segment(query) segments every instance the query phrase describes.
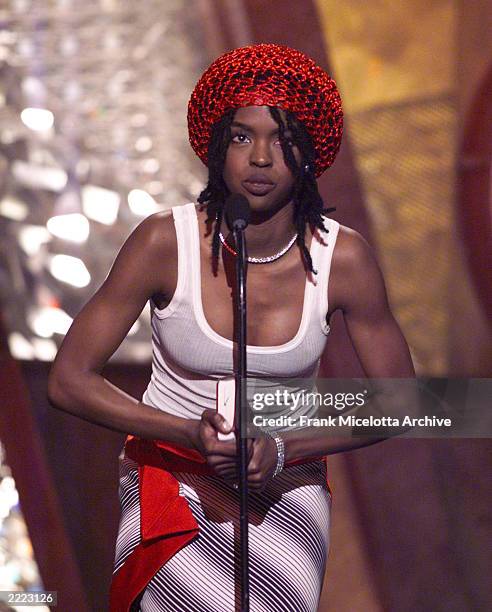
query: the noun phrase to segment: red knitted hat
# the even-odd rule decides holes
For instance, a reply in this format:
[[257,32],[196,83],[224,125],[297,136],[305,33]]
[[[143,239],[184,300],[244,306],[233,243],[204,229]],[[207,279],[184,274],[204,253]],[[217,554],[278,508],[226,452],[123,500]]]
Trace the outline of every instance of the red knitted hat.
[[213,126],[227,110],[253,105],[267,105],[290,111],[303,123],[312,138],[316,155],[315,176],[320,176],[334,161],[340,147],[343,129],[343,114],[340,96],[334,80],[310,58],[303,53],[289,47],[272,44],[259,44],[236,49],[217,58],[204,73],[196,85],[188,104],[188,125],[190,144],[203,163],[207,165],[208,148]]

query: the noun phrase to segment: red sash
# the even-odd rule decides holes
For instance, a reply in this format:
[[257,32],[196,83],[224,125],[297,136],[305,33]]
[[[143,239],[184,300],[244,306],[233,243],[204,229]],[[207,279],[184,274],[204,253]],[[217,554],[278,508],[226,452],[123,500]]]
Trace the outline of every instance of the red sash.
[[[125,455],[135,461],[138,465],[140,508],[140,523],[141,541],[113,577],[110,590],[110,612],[129,612],[132,603],[162,566],[198,534],[199,528],[185,498],[179,495],[179,483],[170,472],[187,472],[212,475],[213,471],[206,463],[205,459],[199,452],[158,440],[144,440],[131,435],[126,438]],[[299,459],[289,462],[287,466],[325,459],[324,458]]]

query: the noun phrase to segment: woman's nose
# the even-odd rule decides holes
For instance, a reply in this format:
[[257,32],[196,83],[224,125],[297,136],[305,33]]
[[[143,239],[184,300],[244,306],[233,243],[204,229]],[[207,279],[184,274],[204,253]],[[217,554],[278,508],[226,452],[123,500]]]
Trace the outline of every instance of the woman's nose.
[[257,141],[252,148],[251,152],[250,161],[251,165],[262,167],[268,166],[272,164],[272,156],[268,144],[259,142]]

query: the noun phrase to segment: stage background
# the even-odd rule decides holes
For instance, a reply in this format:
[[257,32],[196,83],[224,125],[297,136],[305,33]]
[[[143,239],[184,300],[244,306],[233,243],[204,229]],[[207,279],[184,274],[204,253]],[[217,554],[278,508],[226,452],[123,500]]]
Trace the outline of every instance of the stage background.
[[[221,51],[252,42],[274,42],[301,48],[334,75],[345,102],[346,130],[338,162],[319,182],[326,205],[338,207],[334,218],[362,233],[375,248],[385,276],[392,308],[407,338],[418,374],[441,377],[491,377],[492,370],[490,254],[491,204],[490,200],[492,43],[492,8],[487,0],[392,2],[261,0],[144,1],[131,8],[121,1],[11,3],[2,6],[3,25],[0,56],[2,201],[0,205],[2,314],[4,322],[1,357],[2,411],[0,437],[21,500],[11,508],[26,523],[43,586],[60,592],[60,611],[106,610],[118,516],[117,459],[124,437],[50,408],[45,395],[50,362],[63,336],[56,324],[47,336],[37,315],[52,307],[73,317],[102,281],[123,239],[145,214],[194,199],[206,175],[186,143],[186,99],[202,69]],[[487,610],[492,602],[490,547],[491,513],[490,440],[394,440],[329,459],[334,494],[332,544],[320,612],[439,611]],[[150,376],[148,308],[103,372],[110,381],[139,398]],[[112,203],[109,195],[86,188],[100,187],[118,195],[121,207],[112,223],[91,220],[89,241],[68,248],[62,238],[41,233],[51,215],[87,210],[91,201]],[[323,374],[344,377],[361,373],[340,316],[334,318]],[[57,252],[81,258],[92,275],[90,284],[77,288],[55,281],[48,264]],[[34,135],[19,123],[19,110],[28,105],[52,107],[57,120],[50,132]],[[46,184],[55,165],[67,179],[59,191]],[[13,536],[6,537],[7,516],[1,541],[15,547]],[[8,553],[2,564],[7,575]]]

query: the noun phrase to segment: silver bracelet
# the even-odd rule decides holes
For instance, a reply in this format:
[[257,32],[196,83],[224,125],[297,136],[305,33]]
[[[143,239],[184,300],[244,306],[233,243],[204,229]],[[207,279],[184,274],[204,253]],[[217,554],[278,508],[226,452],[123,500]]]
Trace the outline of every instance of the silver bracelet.
[[276,477],[284,468],[285,456],[285,443],[282,437],[277,434],[273,434],[269,432],[266,432],[268,436],[274,440],[276,445],[277,451],[277,464],[274,472],[272,478]]

